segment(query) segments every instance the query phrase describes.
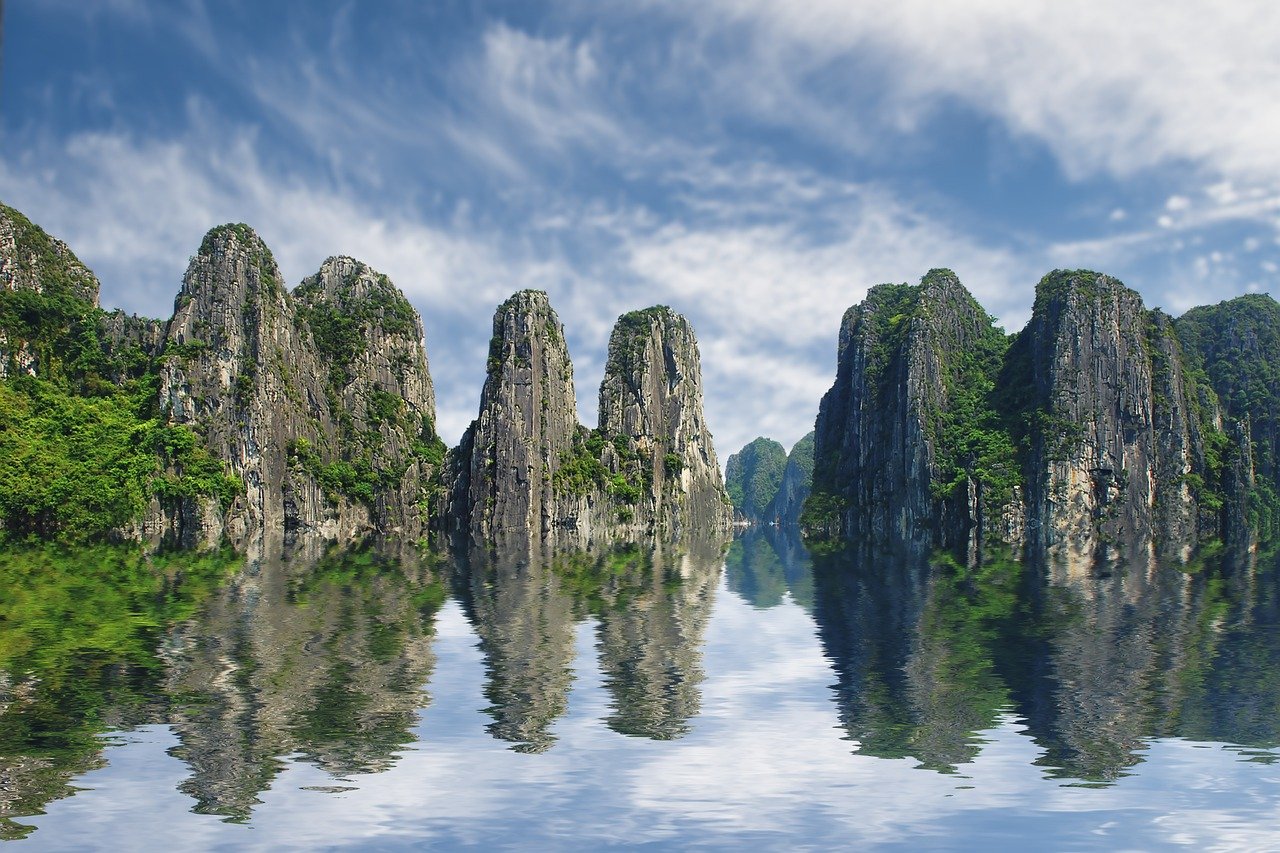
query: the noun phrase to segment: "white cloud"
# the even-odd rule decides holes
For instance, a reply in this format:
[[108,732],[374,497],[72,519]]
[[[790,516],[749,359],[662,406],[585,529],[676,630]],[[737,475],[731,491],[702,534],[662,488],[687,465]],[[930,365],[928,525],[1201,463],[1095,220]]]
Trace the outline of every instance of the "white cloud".
[[1224,5],[1203,0],[1174,4],[1146,0],[1118,5],[1099,0],[1076,4],[995,0],[940,5],[926,0],[909,0],[877,9],[836,0],[815,0],[800,6],[780,0],[714,0],[698,5],[659,3],[676,14],[695,14],[707,38],[736,22],[748,26],[753,42],[742,64],[791,83],[765,82],[770,89],[803,84],[806,77],[842,64],[851,71],[879,70],[891,90],[899,124],[908,128],[941,97],[955,98],[1006,123],[1012,131],[1041,140],[1075,177],[1103,171],[1120,177],[1155,166],[1194,162],[1211,174],[1272,182],[1280,169],[1280,151],[1273,143],[1280,130],[1280,116],[1274,108],[1280,76],[1280,6],[1261,0]]

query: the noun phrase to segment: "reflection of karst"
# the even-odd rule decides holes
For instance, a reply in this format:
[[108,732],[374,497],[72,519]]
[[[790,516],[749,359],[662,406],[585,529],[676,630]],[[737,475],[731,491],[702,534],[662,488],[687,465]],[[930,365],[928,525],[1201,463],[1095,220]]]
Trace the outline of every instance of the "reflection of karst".
[[712,605],[719,566],[718,558],[701,553],[672,554],[637,549],[613,555],[612,571],[601,577],[598,637],[600,664],[612,702],[612,712],[606,721],[608,726],[619,733],[665,740],[681,737],[689,730],[689,722],[698,712],[701,700],[699,686],[704,677],[701,667],[701,644]]
[[431,620],[444,592],[425,567],[383,559],[368,551],[328,557],[316,566],[269,562],[252,568],[226,588],[199,617],[175,629],[162,653],[171,667],[167,687],[175,699],[174,727],[182,743],[172,751],[191,766],[192,775],[180,788],[197,800],[196,811],[244,819],[281,767],[284,755],[297,754],[335,776],[383,771],[395,762],[397,752],[412,742],[417,709],[427,702],[421,689],[434,665],[430,648]]
[[813,577],[811,560],[801,541],[798,529],[793,527],[765,525],[748,527],[731,544],[725,558],[728,588],[752,606],[763,609],[781,604],[787,592],[797,604],[811,611],[813,606]]
[[1181,573],[1150,560],[1023,563],[994,556],[976,567],[962,567],[940,556],[843,552],[816,560],[816,618],[824,648],[838,676],[835,697],[841,724],[862,753],[884,757],[914,757],[925,767],[947,771],[974,760],[982,746],[977,733],[994,725],[1003,711],[1018,715],[1044,754],[1037,761],[1052,776],[1107,784],[1141,761],[1147,739],[1170,736],[1271,745],[1280,735],[1275,713],[1280,653],[1273,630],[1259,627],[1280,624],[1280,606],[1264,597],[1251,558],[1219,557]]
[[679,546],[620,546],[596,552],[472,554],[461,590],[486,657],[489,731],[521,752],[542,752],[555,744],[554,722],[566,713],[573,676],[576,625],[587,617],[596,619],[599,663],[613,708],[605,723],[619,733],[669,740],[684,735],[700,704],[699,685],[703,678],[700,649],[721,561],[719,545],[687,542]]
[[994,670],[988,627],[974,599],[954,583],[949,566],[933,564],[921,554],[853,551],[823,557],[815,562],[815,614],[824,648],[838,676],[835,699],[841,723],[861,753],[890,758],[913,756],[925,767],[946,771],[973,760],[980,747],[974,732],[991,726],[1006,698]]
[[567,710],[567,697],[573,678],[575,612],[572,596],[544,561],[525,552],[494,556],[475,554],[471,559],[463,592],[466,608],[480,638],[488,676],[484,694],[491,704],[487,710],[494,720],[487,728],[496,738],[513,742],[517,751],[536,753],[547,749],[556,741],[550,727]]

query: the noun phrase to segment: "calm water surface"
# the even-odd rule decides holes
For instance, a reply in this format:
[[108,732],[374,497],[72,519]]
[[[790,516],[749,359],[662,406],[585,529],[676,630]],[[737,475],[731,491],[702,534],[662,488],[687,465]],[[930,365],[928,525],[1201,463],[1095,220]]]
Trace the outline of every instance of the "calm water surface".
[[113,549],[0,556],[0,836],[28,849],[386,849],[469,846],[545,849],[640,845],[661,848],[1109,849],[1274,849],[1280,846],[1280,578],[1275,558],[1208,558],[1183,569],[1146,563],[1036,566],[1000,559],[970,570],[944,559],[890,554],[809,556],[794,537],[772,529],[748,532],[727,548],[633,549],[553,560],[447,561],[366,551],[246,566],[229,557],[166,558],[151,566]]

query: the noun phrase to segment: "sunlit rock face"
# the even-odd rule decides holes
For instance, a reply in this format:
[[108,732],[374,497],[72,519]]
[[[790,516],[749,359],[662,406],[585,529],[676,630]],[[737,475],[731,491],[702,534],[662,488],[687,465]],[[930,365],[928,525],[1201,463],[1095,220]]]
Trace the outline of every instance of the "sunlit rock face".
[[332,258],[291,295],[285,288],[271,253],[258,236],[244,225],[228,225],[211,230],[190,264],[163,339],[159,370],[161,411],[173,423],[190,425],[244,483],[245,494],[221,519],[207,507],[184,510],[191,519],[177,538],[188,544],[216,542],[224,536],[243,548],[249,541],[311,534],[347,541],[373,531],[419,535],[424,531],[422,487],[444,454],[434,433],[434,398],[417,314],[385,277],[349,258]]
[[563,329],[544,292],[523,290],[506,301],[496,312],[479,415],[450,454],[446,476],[448,497],[438,525],[472,542],[513,548],[519,545],[578,547],[657,535],[677,537],[728,530],[729,512],[713,444],[703,416],[699,355],[688,321],[664,307],[626,314],[614,328],[601,392],[599,428],[590,431],[578,423],[572,369]]
[[1029,379],[1042,426],[1033,436],[1028,469],[1029,514],[1038,521],[1036,538],[1043,544],[1061,544],[1080,555],[1091,553],[1101,541],[1149,541],[1157,529],[1164,544],[1189,547],[1198,536],[1197,502],[1187,475],[1207,473],[1204,457],[1205,429],[1219,433],[1216,411],[1196,412],[1201,404],[1187,376],[1171,321],[1162,313],[1146,311],[1139,295],[1108,276],[1077,272],[1048,275],[1039,285],[1033,317],[1015,349],[1016,356],[1029,357]]
[[452,456],[450,514],[445,523],[477,541],[514,543],[523,540],[538,543],[551,539],[558,528],[576,529],[573,523],[585,514],[583,502],[571,499],[557,485],[557,473],[572,451],[579,429],[571,363],[561,324],[544,292],[522,290],[503,303],[495,314],[485,382],[481,395],[480,412]]
[[[99,280],[75,255],[65,243],[49,235],[13,208],[0,204],[0,292],[19,309],[14,314],[22,314],[21,293],[33,294],[64,305],[68,315],[80,313],[77,309],[93,309],[98,306]],[[43,375],[64,353],[57,352],[45,330],[31,326],[58,325],[58,332],[70,331],[71,318],[45,316],[28,318],[37,322],[16,324],[24,328],[10,328],[0,325],[0,379],[21,375]]]
[[621,316],[612,332],[599,404],[599,431],[611,440],[620,462],[628,456],[639,456],[642,496],[634,506],[634,524],[646,532],[711,537],[729,527],[731,513],[712,439],[704,418],[700,355],[693,329],[686,319],[663,305]]

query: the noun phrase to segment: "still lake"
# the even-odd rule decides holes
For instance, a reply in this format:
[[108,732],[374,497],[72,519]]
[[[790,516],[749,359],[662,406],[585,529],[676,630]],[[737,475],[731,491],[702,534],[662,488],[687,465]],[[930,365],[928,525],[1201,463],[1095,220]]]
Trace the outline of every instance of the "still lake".
[[1280,847],[1280,564],[1275,557],[1215,555],[1182,568],[1142,562],[1077,566],[994,560],[974,570],[929,555],[842,553],[811,557],[793,534],[770,528],[746,531],[728,547],[634,548],[550,560],[450,560],[367,550],[249,564],[228,555],[142,559],[116,548],[0,554],[0,836],[26,849],[405,849],[425,846],[544,849],[608,847],[1141,850],[1173,847],[1254,851]]

